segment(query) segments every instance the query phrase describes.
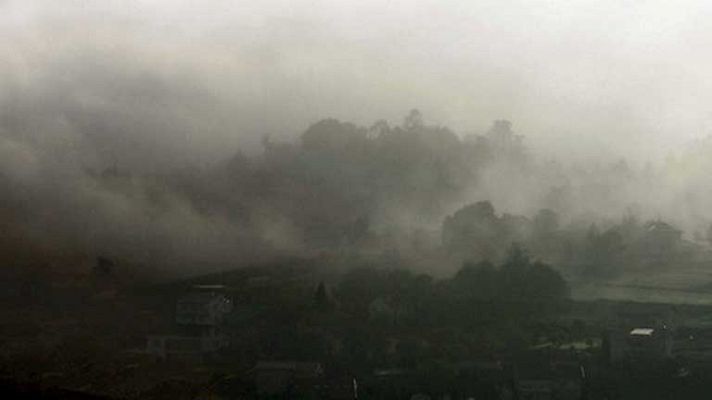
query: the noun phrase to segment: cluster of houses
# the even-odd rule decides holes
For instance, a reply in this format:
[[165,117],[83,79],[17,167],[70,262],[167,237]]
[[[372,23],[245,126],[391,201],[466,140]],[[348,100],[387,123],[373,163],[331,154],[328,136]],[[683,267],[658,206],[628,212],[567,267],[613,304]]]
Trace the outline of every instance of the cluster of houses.
[[[435,393],[422,391],[423,378],[418,371],[398,368],[378,368],[365,376],[346,376],[342,373],[337,377],[327,373],[323,363],[288,360],[269,360],[258,361],[249,372],[253,394],[259,398],[316,398],[347,399],[364,398],[424,398],[444,398],[541,399],[546,398],[579,399],[584,384],[583,367],[574,359],[550,356],[545,360],[536,360],[546,364],[547,368],[525,368],[509,360],[495,360],[462,362],[446,366],[452,375],[450,386]],[[176,299],[174,321],[175,331],[169,334],[152,335],[147,338],[145,353],[166,360],[181,360],[206,361],[218,355],[230,346],[229,329],[226,324],[234,310],[238,310],[223,285],[194,285]]]
[[225,317],[233,310],[232,300],[224,293],[224,285],[194,285],[191,291],[176,301],[175,314],[175,322],[177,326],[178,334],[152,335],[147,338],[146,353],[164,359],[182,359],[201,360],[212,355],[229,346],[228,335],[222,330]]
[[[706,362],[712,358],[712,318],[709,327],[689,328],[691,315],[707,316],[709,309],[693,310],[665,304],[610,302],[579,303],[580,312],[572,311],[570,317],[601,328],[604,332],[600,347],[583,349],[557,346],[530,349],[516,354],[491,355],[488,359],[446,364],[443,369],[447,372],[447,385],[434,389],[423,382],[429,380],[422,371],[386,366],[358,376],[352,376],[345,373],[329,373],[328,365],[317,360],[310,362],[291,360],[262,360],[255,363],[246,375],[252,394],[258,398],[319,398],[342,399],[371,398],[436,399],[495,399],[542,400],[546,399],[575,400],[596,398],[590,394],[601,369],[649,370],[675,359],[693,360],[697,356]],[[223,285],[194,285],[175,299],[174,332],[162,335],[152,335],[147,338],[145,352],[161,359],[186,359],[204,361],[225,352],[230,346],[231,328],[229,324],[241,310]],[[369,310],[372,315],[396,317],[388,306],[374,301]]]
[[252,371],[258,398],[369,399],[417,399],[426,400],[437,399],[546,400],[550,399],[579,400],[586,398],[586,369],[580,362],[568,360],[553,358],[539,358],[537,366],[525,364],[524,360],[518,360],[513,364],[509,362],[477,361],[456,363],[448,366],[450,378],[447,386],[433,389],[426,381],[436,378],[405,368],[377,368],[366,376],[333,378],[328,376],[319,363],[287,361],[258,362]]

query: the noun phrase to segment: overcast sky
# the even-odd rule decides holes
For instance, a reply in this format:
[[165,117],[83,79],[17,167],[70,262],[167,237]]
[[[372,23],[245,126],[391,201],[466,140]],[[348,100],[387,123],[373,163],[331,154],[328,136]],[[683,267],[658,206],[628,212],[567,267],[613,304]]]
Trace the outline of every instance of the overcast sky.
[[384,118],[397,123],[410,108],[419,107],[429,121],[449,126],[461,133],[485,130],[493,119],[508,118],[533,146],[567,154],[596,157],[603,153],[638,156],[665,155],[669,148],[712,133],[712,3],[704,1],[563,0],[559,1],[331,0],[206,0],[202,1],[50,0],[0,0],[0,100],[18,102],[14,97],[30,91],[43,98],[49,87],[80,104],[107,104],[109,110],[125,86],[133,86],[120,110],[130,115],[136,104],[148,113],[164,101],[163,118],[180,127],[181,140],[210,153],[238,147],[255,147],[263,134],[281,136],[298,133],[310,123],[329,116],[365,124]]

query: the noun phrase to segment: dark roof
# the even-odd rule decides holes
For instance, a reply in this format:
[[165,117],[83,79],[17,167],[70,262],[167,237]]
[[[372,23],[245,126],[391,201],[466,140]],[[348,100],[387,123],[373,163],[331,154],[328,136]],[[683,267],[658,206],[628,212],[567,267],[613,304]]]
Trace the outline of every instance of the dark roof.
[[317,362],[284,361],[258,361],[253,370],[255,372],[278,371],[290,372],[303,377],[315,377],[319,376],[324,372],[321,364]]

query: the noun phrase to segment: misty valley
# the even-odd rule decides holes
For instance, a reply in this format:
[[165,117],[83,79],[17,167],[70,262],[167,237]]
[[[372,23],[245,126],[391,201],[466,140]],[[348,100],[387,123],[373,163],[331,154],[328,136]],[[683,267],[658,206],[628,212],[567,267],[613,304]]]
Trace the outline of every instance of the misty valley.
[[529,0],[0,0],[0,399],[223,400],[705,400],[712,398],[712,173],[712,0]]
[[[328,118],[313,124],[294,141],[276,141],[265,136],[260,153],[240,153],[204,166],[179,166],[156,173],[116,160],[101,168],[86,163],[58,177],[58,155],[37,153],[33,177],[3,173],[1,348],[2,391],[15,397],[92,398],[504,399],[572,399],[705,398],[712,384],[712,247],[711,221],[693,217],[705,191],[656,194],[683,171],[708,163],[702,141],[682,159],[635,167],[622,159],[603,164],[570,166],[535,154],[507,120],[496,120],[484,134],[458,135],[445,127],[428,124],[418,110],[412,110],[399,125],[380,120],[368,128]],[[682,198],[690,204],[677,210]]]

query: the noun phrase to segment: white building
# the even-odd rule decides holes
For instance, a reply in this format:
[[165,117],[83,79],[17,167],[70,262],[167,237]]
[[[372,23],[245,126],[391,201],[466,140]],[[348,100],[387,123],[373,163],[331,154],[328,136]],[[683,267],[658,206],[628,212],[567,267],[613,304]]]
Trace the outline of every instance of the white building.
[[197,292],[188,294],[176,302],[176,323],[183,325],[214,327],[222,323],[224,316],[232,311],[233,307],[232,301],[228,297],[223,294],[212,292]]

